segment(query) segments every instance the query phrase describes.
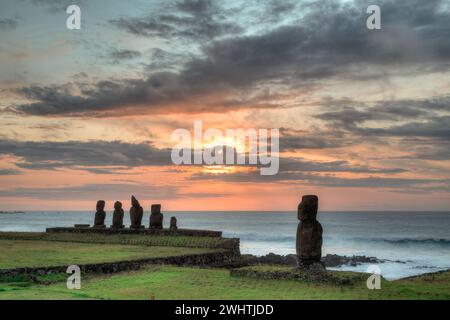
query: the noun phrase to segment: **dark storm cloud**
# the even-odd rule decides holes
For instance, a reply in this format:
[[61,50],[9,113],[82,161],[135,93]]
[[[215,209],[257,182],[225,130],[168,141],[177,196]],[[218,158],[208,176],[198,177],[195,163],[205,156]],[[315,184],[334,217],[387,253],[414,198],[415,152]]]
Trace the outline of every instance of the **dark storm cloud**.
[[[89,167],[98,167],[119,166],[124,168],[128,168],[143,166],[158,166],[171,165],[170,150],[164,149],[158,149],[147,143],[139,143],[135,144],[116,141],[109,142],[101,141],[97,141],[81,142],[77,141],[59,142],[24,142],[9,140],[0,140],[0,155],[12,155],[20,158],[21,160],[14,163],[19,167],[29,169],[47,169]],[[108,169],[114,171],[118,171],[123,168]]]
[[15,29],[18,25],[18,20],[17,18],[11,19],[13,18],[0,18],[0,31],[3,30],[10,30]]
[[[254,88],[268,81],[282,81],[298,88],[334,76],[351,77],[350,67],[357,65],[360,71],[370,79],[370,67],[382,66],[394,71],[398,67],[406,68],[411,72],[423,72],[429,68],[445,70],[450,66],[450,43],[447,38],[450,31],[449,12],[442,1],[434,0],[428,1],[414,0],[406,3],[395,1],[382,1],[378,3],[383,9],[383,30],[372,32],[365,28],[367,2],[357,1],[350,3],[342,3],[335,1],[318,1],[305,5],[298,23],[280,26],[262,33],[242,36],[232,34],[222,39],[215,40],[201,46],[202,54],[180,65],[181,72],[163,72],[153,73],[143,80],[102,81],[80,95],[66,91],[63,86],[22,88],[19,92],[34,102],[15,106],[16,112],[32,115],[96,115],[113,111],[120,112],[124,107],[131,106],[148,113],[193,112],[223,112],[230,109],[219,103],[202,108],[195,104],[183,105],[189,99],[224,93],[231,99],[238,90]],[[160,17],[166,23],[138,18],[122,18],[113,22],[132,33],[153,32],[163,35],[191,33],[200,39],[206,36],[216,36],[222,33],[212,26],[203,31],[202,27],[210,23],[204,12],[220,13],[220,8],[208,1],[188,1],[178,5],[178,11],[184,10],[187,16],[176,16],[168,15]],[[188,21],[200,25],[196,27],[189,26],[183,31],[173,28],[190,25]],[[266,107],[265,103],[253,107]],[[249,108],[244,105],[235,108]]]

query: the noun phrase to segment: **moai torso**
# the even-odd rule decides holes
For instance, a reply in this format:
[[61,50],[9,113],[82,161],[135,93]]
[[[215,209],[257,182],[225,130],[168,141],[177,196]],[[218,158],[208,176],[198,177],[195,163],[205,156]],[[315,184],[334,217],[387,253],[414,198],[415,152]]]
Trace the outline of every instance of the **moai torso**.
[[131,209],[130,207],[130,212],[131,228],[140,228],[143,226],[141,225],[143,214],[143,209],[140,205],[137,199],[136,199],[133,195],[131,199],[132,205]]
[[115,228],[122,228],[124,227],[123,223],[124,211],[122,208],[122,203],[118,201],[116,201],[114,205],[113,222],[112,227]]
[[321,224],[316,219],[318,208],[318,197],[313,195],[302,196],[302,201],[298,208],[298,218],[300,221],[297,230],[297,234],[296,249],[299,267],[306,267],[312,264],[321,262],[322,235],[323,231]]
[[150,228],[157,229],[162,229],[163,227],[163,215],[160,211],[161,209],[161,205],[159,204],[155,204],[151,206],[150,226]]
[[178,229],[177,226],[177,221],[176,217],[171,217],[170,222],[170,230],[175,231]]
[[104,223],[106,215],[105,211],[104,210],[105,205],[105,201],[101,200],[97,201],[96,210],[94,222],[94,227],[105,227]]

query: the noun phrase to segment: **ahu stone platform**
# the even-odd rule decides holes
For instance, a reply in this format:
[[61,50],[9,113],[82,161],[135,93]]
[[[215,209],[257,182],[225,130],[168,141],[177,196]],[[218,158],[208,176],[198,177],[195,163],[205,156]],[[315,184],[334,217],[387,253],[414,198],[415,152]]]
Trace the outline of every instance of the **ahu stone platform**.
[[203,230],[189,229],[166,229],[144,228],[137,229],[129,228],[94,228],[82,225],[73,227],[59,227],[47,228],[46,231],[48,233],[89,233],[112,234],[144,234],[148,235],[169,236],[180,236],[203,237],[222,237],[222,231]]

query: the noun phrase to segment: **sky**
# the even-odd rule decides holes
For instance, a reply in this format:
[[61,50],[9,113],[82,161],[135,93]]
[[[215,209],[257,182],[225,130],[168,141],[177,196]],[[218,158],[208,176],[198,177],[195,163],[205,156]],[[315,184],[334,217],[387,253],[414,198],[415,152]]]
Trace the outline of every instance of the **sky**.
[[[148,211],[152,203],[161,203],[163,210],[295,210],[303,194],[318,194],[321,210],[450,210],[450,1],[440,0],[376,1],[252,0],[248,1],[180,0],[143,1],[95,0],[86,1],[32,0],[2,0],[0,6],[0,210],[94,210],[96,200],[104,199],[110,211],[116,199],[128,206],[133,193]],[[174,165],[170,156],[175,143],[170,137],[175,129],[193,130],[194,121],[202,121],[204,129],[279,129],[280,165],[278,174],[263,176],[255,166]],[[68,30],[66,7],[75,3],[81,8],[81,30]],[[381,8],[381,30],[370,30],[366,27],[367,7],[374,4]],[[227,146],[238,149],[234,142],[226,141]]]

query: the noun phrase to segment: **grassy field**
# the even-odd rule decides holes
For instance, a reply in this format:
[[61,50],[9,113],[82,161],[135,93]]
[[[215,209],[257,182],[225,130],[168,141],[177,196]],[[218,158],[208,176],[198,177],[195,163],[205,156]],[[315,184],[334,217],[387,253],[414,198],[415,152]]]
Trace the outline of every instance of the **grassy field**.
[[116,244],[150,246],[192,247],[199,248],[217,248],[225,241],[216,237],[198,237],[176,236],[165,236],[130,234],[112,234],[86,233],[54,233],[32,232],[0,232],[0,240],[39,240],[65,242],[95,243]]
[[[0,299],[189,299],[450,299],[450,272],[394,281],[382,281],[382,290],[368,290],[365,281],[366,277],[361,275],[350,275],[355,281],[345,285],[334,282],[326,282],[308,281],[304,279],[261,279],[242,274],[230,275],[230,270],[215,268],[203,268],[154,265],[135,271],[123,272],[112,274],[82,274],[82,290],[67,290],[66,285],[67,274],[36,275],[6,275],[0,277]],[[60,234],[30,233],[0,233],[0,269],[81,264],[131,260],[155,257],[163,257],[220,251],[221,240],[217,238],[175,237],[139,235]],[[248,269],[264,272],[280,272],[289,271],[289,267],[253,266]],[[336,277],[349,276],[345,273],[332,272]]]
[[450,272],[406,280],[390,281],[382,281],[382,286],[380,290],[367,290],[364,281],[351,286],[343,286],[324,284],[314,284],[291,280],[266,280],[251,278],[230,276],[229,271],[224,269],[204,269],[189,267],[159,266],[150,266],[139,271],[126,272],[109,275],[89,275],[82,278],[82,290],[67,290],[64,280],[48,285],[36,285],[25,281],[13,283],[0,283],[0,299],[152,299],[300,299],[450,299]]
[[74,264],[82,264],[108,262],[172,256],[213,252],[218,249],[158,246],[123,245],[119,244],[84,243],[77,243],[52,241],[4,240],[0,240],[0,269],[7,269],[25,267],[60,266],[66,266]]

